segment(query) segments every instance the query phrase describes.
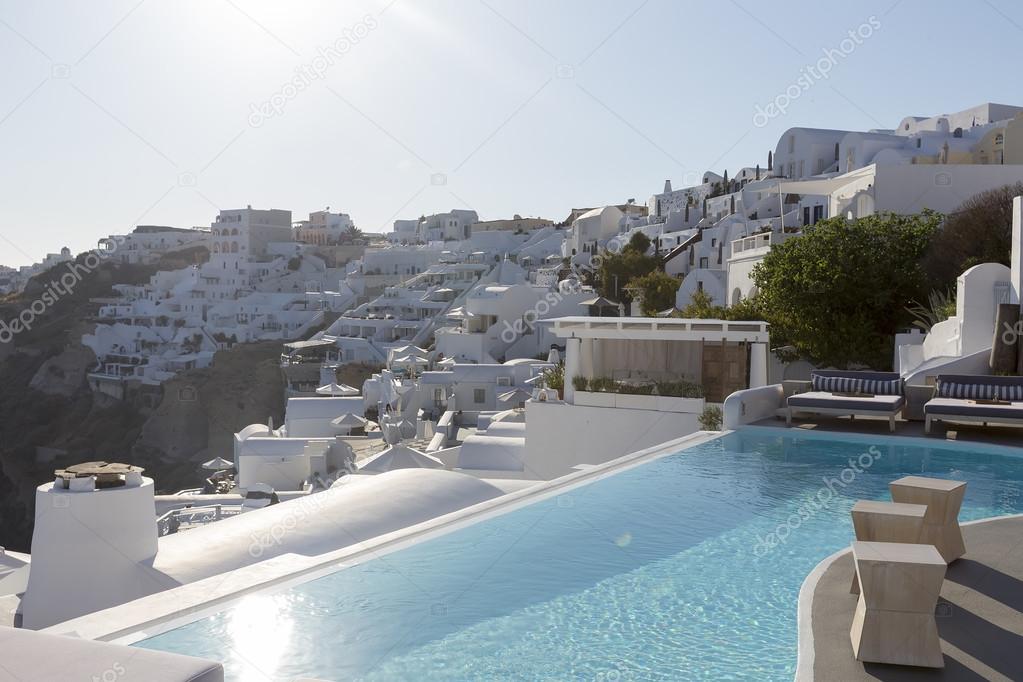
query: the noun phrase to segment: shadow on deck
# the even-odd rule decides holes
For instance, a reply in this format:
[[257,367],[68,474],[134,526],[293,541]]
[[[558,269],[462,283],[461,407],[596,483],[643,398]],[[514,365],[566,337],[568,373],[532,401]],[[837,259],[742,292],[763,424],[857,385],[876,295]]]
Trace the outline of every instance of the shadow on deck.
[[857,597],[848,592],[854,569],[851,554],[847,552],[835,560],[823,573],[812,594],[811,621],[813,641],[801,641],[800,646],[812,646],[814,651],[813,680],[851,682],[858,680],[1023,680],[1023,516],[982,521],[962,526],[968,553],[948,568],[936,614],[945,668],[935,669],[860,663],[854,659],[850,639],[850,631]]

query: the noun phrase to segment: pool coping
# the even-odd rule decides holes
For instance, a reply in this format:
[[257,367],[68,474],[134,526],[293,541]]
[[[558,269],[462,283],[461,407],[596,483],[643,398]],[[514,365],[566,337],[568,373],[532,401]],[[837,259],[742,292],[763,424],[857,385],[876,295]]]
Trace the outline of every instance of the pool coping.
[[[847,547],[837,551],[820,561],[811,571],[804,580],[799,591],[797,609],[797,664],[794,680],[798,682],[812,682],[814,673],[815,651],[812,617],[813,598],[820,580],[829,568],[839,559],[851,552],[851,548]],[[1023,513],[988,517],[960,523],[962,527],[998,520],[1017,518],[1023,518]]]
[[256,593],[274,593],[377,558],[552,497],[666,456],[724,437],[734,431],[724,430],[717,432],[699,431],[595,465],[422,522],[323,554],[311,556],[287,554],[153,594],[45,628],[43,632],[122,644],[133,644],[222,611],[245,596]]
[[886,444],[903,444],[908,447],[928,447],[952,451],[964,449],[983,454],[1023,458],[1023,447],[966,440],[953,440],[894,433],[870,433],[842,430],[817,430],[802,428],[798,426],[769,426],[755,423],[741,426],[734,430],[751,433],[784,435],[791,437],[800,437],[813,440],[832,440],[837,437],[848,441],[878,444],[874,442],[881,438]]

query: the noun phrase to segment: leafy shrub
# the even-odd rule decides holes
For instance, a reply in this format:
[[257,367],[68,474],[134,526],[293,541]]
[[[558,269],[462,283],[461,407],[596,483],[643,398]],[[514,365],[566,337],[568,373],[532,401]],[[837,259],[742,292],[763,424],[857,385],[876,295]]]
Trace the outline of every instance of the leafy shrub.
[[702,385],[696,383],[682,380],[684,381],[665,381],[657,382],[656,385],[658,395],[665,396],[687,398],[700,398],[704,397]]
[[590,390],[597,392],[615,392],[615,387],[616,385],[613,379],[609,377],[595,377],[589,381]]
[[544,372],[544,382],[547,387],[563,392],[564,387],[565,369],[563,361],[554,367],[549,369]]
[[706,431],[715,431],[720,430],[723,416],[720,408],[716,406],[707,406],[698,418],[701,428]]
[[586,391],[589,383],[589,378],[582,376],[575,376],[572,383],[575,390],[582,391]]
[[617,385],[618,393],[630,395],[652,395],[655,387],[655,385],[651,383],[641,384],[633,384],[623,383]]
[[936,290],[929,293],[926,305],[915,301],[906,309],[914,318],[913,325],[921,329],[925,332],[929,332],[933,326],[948,319],[957,313],[956,304],[956,294],[951,288],[944,291]]

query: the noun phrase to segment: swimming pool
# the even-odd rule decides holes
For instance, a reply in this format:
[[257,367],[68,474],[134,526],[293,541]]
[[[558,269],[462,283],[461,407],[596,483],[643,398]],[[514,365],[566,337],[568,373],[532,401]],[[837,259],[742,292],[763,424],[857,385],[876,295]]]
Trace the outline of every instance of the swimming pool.
[[888,481],[910,473],[969,481],[961,520],[1023,512],[1023,458],[1009,449],[911,439],[789,432],[771,428],[745,428],[549,498],[275,594],[254,594],[221,612],[134,644],[143,647],[224,660],[230,680],[289,679],[304,676],[335,680],[587,679],[591,680],[792,679],[797,655],[796,605],[801,582],[820,560],[849,543],[852,534],[849,510],[856,499],[886,499]]

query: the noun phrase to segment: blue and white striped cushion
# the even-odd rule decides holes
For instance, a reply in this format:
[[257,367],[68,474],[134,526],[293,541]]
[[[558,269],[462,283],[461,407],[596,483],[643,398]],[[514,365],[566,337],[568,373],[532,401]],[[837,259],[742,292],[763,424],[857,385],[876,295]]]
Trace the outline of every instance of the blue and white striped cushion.
[[996,397],[1002,400],[1011,401],[1023,401],[1023,385],[998,385],[979,383],[972,383],[968,384],[948,381],[938,383],[938,397],[960,399],[991,399]]
[[812,374],[811,379],[812,389],[816,391],[838,393],[862,393],[876,395],[901,395],[901,379],[888,380],[874,379],[867,379],[856,377],[837,377]]
[[1002,385],[998,386],[999,399],[1006,401],[1015,402],[1023,401],[1023,384],[1017,384],[1013,385]]

